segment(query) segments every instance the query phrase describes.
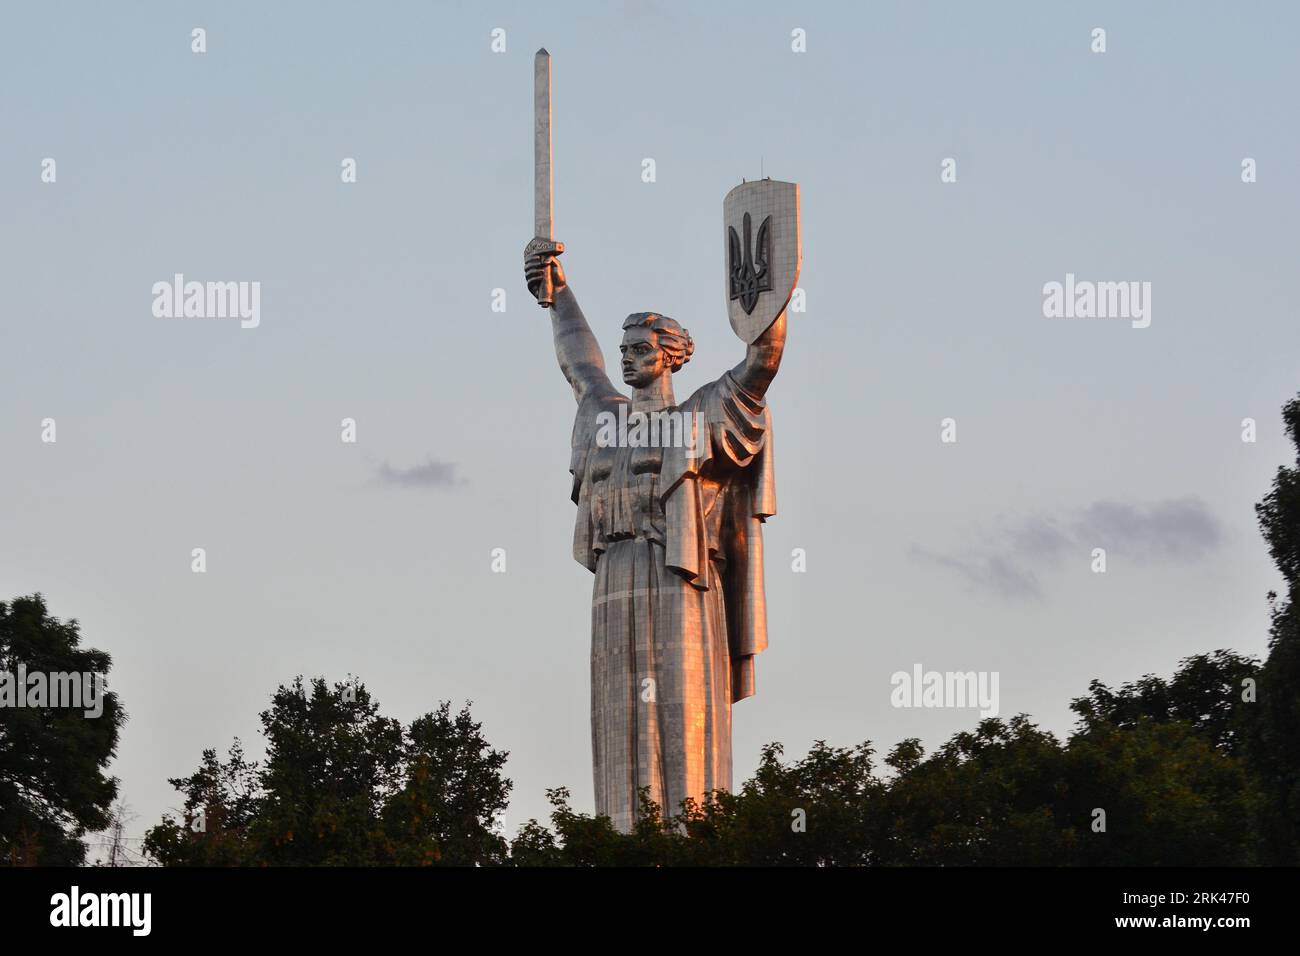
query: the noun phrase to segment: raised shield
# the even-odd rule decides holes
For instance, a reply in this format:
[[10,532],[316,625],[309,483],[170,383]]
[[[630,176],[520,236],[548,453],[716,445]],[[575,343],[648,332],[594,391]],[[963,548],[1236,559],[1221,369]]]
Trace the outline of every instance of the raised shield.
[[724,199],[724,249],[726,260],[726,290],[729,321],[736,335],[748,344],[756,340],[786,309],[798,279],[801,263],[799,184],[764,179],[745,183],[732,189]]

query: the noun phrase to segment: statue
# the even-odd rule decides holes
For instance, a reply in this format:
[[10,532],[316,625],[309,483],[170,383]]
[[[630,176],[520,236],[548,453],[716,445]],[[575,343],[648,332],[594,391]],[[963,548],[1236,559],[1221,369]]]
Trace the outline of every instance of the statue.
[[[557,257],[565,249],[551,235],[550,57],[539,51],[536,66],[536,234],[525,249],[525,275],[530,291],[550,312],[557,359],[578,403],[571,443],[572,500],[578,505],[572,554],[595,575],[592,600],[591,715],[596,810],[625,833],[634,826],[641,787],[669,815],[688,797],[700,802],[712,791],[731,787],[731,705],[755,693],[754,657],[767,645],[761,526],[775,511],[771,416],[764,397],[780,366],[787,330],[786,310],[799,269],[798,186],[764,179],[735,188],[723,203],[729,320],[747,346],[743,361],[678,404],[671,379],[691,358],[695,343],[678,321],[657,312],[634,312],[622,323],[621,374],[632,396],[617,391],[606,374],[603,356]],[[674,441],[635,440],[621,428],[615,441],[604,424],[678,412],[681,425]]]

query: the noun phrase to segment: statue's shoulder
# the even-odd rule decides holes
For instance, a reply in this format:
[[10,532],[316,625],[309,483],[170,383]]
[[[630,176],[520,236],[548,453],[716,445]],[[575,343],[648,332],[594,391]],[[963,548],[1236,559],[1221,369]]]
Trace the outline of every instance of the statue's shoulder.
[[609,388],[589,391],[579,402],[575,416],[571,442],[572,446],[576,451],[590,446],[601,423],[601,417],[604,413],[616,416],[620,405],[630,404],[630,399],[610,386]]
[[718,378],[702,385],[678,406],[683,411],[721,414],[738,406],[751,414],[759,414],[766,405],[765,399],[754,397],[739,384],[728,370]]
[[603,411],[617,411],[619,404],[630,404],[630,398],[620,392],[611,385],[605,387],[588,390],[578,403],[576,417],[578,421],[593,419]]

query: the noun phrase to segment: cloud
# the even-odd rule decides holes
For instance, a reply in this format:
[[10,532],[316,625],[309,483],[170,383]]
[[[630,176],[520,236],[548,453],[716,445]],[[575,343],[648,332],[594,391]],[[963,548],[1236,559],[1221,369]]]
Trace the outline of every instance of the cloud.
[[948,555],[918,546],[912,548],[912,556],[958,574],[974,587],[1011,600],[1037,600],[1043,593],[1035,569],[1060,566],[1072,554],[1088,559],[1093,548],[1105,548],[1109,558],[1121,554],[1126,560],[1144,564],[1183,563],[1200,560],[1216,550],[1224,540],[1221,526],[1199,499],[1187,498],[1161,501],[1145,506],[1103,499],[1069,513],[1062,520],[1040,515],[999,519],[980,543]]
[[396,468],[390,465],[386,461],[380,464],[378,470],[378,479],[385,484],[412,487],[450,487],[464,482],[455,475],[457,465],[453,463],[438,461],[430,458],[426,463],[406,468]]
[[990,591],[1002,597],[1014,600],[1036,600],[1042,598],[1042,591],[1036,576],[1000,555],[968,553],[961,556],[944,555],[918,546],[912,548],[913,557],[956,572],[977,589]]
[[1039,563],[1056,563],[1063,559],[1068,551],[1075,546],[1071,534],[1061,529],[1054,520],[1041,516],[1031,516],[1011,522],[1002,521],[997,533],[1004,541],[1010,553],[1019,559]]
[[1144,509],[1112,501],[1099,501],[1086,508],[1076,522],[1076,537],[1082,541],[1093,540],[1095,546],[1113,548],[1152,562],[1197,560],[1216,549],[1224,538],[1221,528],[1202,503],[1194,499],[1161,501]]

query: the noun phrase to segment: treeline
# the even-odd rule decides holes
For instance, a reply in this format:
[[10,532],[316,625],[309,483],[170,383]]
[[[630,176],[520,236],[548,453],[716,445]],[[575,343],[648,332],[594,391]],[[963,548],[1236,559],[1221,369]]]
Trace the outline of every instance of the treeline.
[[[360,865],[599,866],[608,865],[1209,865],[1300,864],[1300,456],[1295,467],[1280,467],[1269,494],[1256,507],[1260,527],[1287,587],[1284,595],[1269,593],[1272,615],[1269,651],[1264,663],[1226,649],[1188,657],[1168,679],[1150,675],[1114,688],[1095,680],[1071,705],[1077,724],[1064,740],[1042,730],[1024,716],[985,720],[927,755],[916,739],[903,740],[880,758],[870,742],[842,749],[819,742],[802,759],[787,761],[779,743],[764,748],[757,772],[734,791],[664,811],[645,800],[636,832],[620,835],[607,820],[573,811],[565,788],[547,792],[553,810],[547,825],[533,819],[509,836],[496,826],[513,786],[502,774],[507,754],[492,748],[466,706],[454,714],[449,703],[407,725],[382,715],[362,683],[299,679],[277,689],[261,719],[266,758],[250,763],[237,740],[224,756],[207,749],[196,772],[170,782],[184,797],[183,807],[148,830],[143,849],[158,864],[181,866]],[[83,864],[86,833],[106,827],[118,782],[106,774],[125,713],[110,691],[101,720],[87,720],[78,712],[0,706],[0,862],[23,865]],[[28,670],[108,672],[108,655],[80,648],[77,624],[51,619],[38,595],[0,605],[0,673],[25,661]],[[1300,450],[1299,397],[1283,409],[1288,434]]]
[[553,810],[548,826],[531,820],[508,839],[493,824],[507,804],[512,783],[500,774],[507,755],[490,747],[466,707],[453,716],[448,703],[406,728],[380,714],[362,684],[297,681],[278,690],[262,719],[268,754],[261,766],[247,762],[237,741],[223,760],[210,750],[193,776],[171,781],[185,796],[184,813],[149,830],[144,847],[165,865],[515,865],[519,866],[700,865],[1175,865],[1294,863],[1297,858],[1266,838],[1277,823],[1253,759],[1251,686],[1264,672],[1256,662],[1225,650],[1186,659],[1170,680],[1149,676],[1114,690],[1098,682],[1071,706],[1079,719],[1077,730],[1062,742],[1023,717],[987,720],[926,756],[917,740],[904,740],[878,762],[870,743],[841,749],[818,742],[802,760],[786,761],[779,743],[764,748],[757,773],[733,793],[719,792],[701,806],[689,803],[667,818],[647,799],[634,834],[619,834],[606,818],[574,812],[565,789],[548,791]]
[[[223,763],[210,750],[196,775],[172,782],[187,796],[184,820],[166,820],[150,832],[145,845],[165,864],[408,863],[542,866],[661,865],[1223,865],[1300,863],[1300,519],[1300,455],[1294,467],[1280,467],[1271,491],[1256,508],[1261,529],[1288,589],[1283,598],[1273,593],[1270,651],[1264,664],[1225,649],[1186,658],[1168,680],[1150,674],[1116,689],[1096,680],[1070,705],[1078,723],[1064,741],[1023,717],[985,720],[927,756],[917,739],[903,740],[879,760],[870,741],[845,750],[818,742],[804,758],[787,763],[779,743],[764,748],[757,772],[737,790],[664,812],[646,799],[635,833],[619,834],[607,820],[573,811],[566,789],[552,789],[550,826],[531,820],[509,841],[491,825],[507,803],[511,783],[499,775],[506,754],[492,750],[466,708],[453,718],[448,704],[405,729],[380,717],[360,684],[280,687],[262,721],[268,744],[266,766],[250,768],[236,746]],[[1300,450],[1299,397],[1283,409],[1288,434]],[[198,811],[206,816],[206,831],[194,831]]]

